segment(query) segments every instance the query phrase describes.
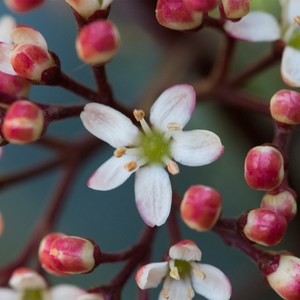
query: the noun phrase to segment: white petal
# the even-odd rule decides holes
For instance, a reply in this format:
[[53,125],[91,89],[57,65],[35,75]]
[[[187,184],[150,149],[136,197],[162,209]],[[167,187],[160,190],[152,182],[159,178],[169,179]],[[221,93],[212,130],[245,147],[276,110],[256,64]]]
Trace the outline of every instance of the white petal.
[[33,28],[26,26],[18,26],[12,31],[11,38],[12,38],[12,42],[16,44],[30,44],[38,46],[42,48],[47,51],[48,50],[47,43],[42,34],[38,31]]
[[132,156],[123,155],[123,156],[118,158],[114,156],[112,157],[99,167],[90,178],[88,181],[88,185],[91,189],[104,191],[113,189],[119,186],[125,182],[130,176],[134,171],[129,171],[124,168],[124,165],[132,160]]
[[0,18],[0,42],[11,43],[11,34],[15,27],[16,27],[16,23],[13,17],[9,16],[10,15],[6,15]]
[[194,90],[192,86],[184,84],[180,85],[176,85],[164,91],[155,102],[151,108],[150,115],[150,122],[158,129],[164,132],[168,130],[168,125],[171,123],[175,123],[179,125],[183,128],[189,120],[194,109],[196,100],[196,95]]
[[187,240],[182,240],[171,247],[169,251],[169,255],[173,260],[178,259],[178,260],[193,261],[200,261],[201,259],[201,255],[202,255],[201,251],[198,247],[193,241]]
[[62,284],[55,286],[50,289],[50,299],[57,300],[76,299],[76,297],[77,297],[85,293],[86,292],[76,286],[65,284]]
[[135,278],[138,285],[141,289],[154,288],[158,286],[162,280],[166,275],[168,270],[168,262],[162,262],[160,263],[153,263],[145,265],[138,269]]
[[294,19],[296,16],[300,16],[300,9],[299,0],[281,0],[282,10],[282,22],[285,24],[290,24],[294,23]]
[[194,131],[180,132],[176,132],[172,135],[173,141],[171,145],[171,152],[174,159],[180,163],[184,165],[191,166],[199,166],[208,164],[214,161],[220,157],[223,152],[223,146],[218,136],[211,131],[201,130],[192,130]]
[[11,289],[7,288],[0,288],[0,299],[7,300],[18,300],[19,298],[19,293]]
[[108,6],[112,3],[113,0],[103,0],[101,5],[101,9],[105,9],[109,7]]
[[[225,274],[222,271],[215,267],[207,264],[202,264],[192,263],[193,268],[191,274],[192,272],[192,284],[195,291],[206,298],[212,300],[226,300],[230,299],[231,293],[231,285],[229,280]],[[205,274],[204,279],[201,275],[197,274],[197,270],[199,270]]]
[[11,50],[11,46],[10,44],[0,43],[0,71],[4,73],[12,75],[16,75],[16,73],[12,67],[11,62],[10,64]]
[[104,296],[102,294],[98,294],[86,293],[88,294],[84,294],[76,298],[76,300],[105,300]]
[[243,40],[255,42],[266,41],[274,41],[280,38],[280,30],[279,25],[277,21],[274,16],[268,13],[256,11],[250,13],[244,17],[238,22],[234,22],[228,21],[225,23],[224,28],[232,37]]
[[137,208],[144,222],[150,226],[159,226],[164,224],[169,215],[171,206],[172,198],[172,194],[171,185],[169,177],[167,173],[161,166],[157,165],[153,165],[140,168],[136,173],[135,182],[135,197]]
[[133,145],[136,143],[139,135],[140,134],[138,128],[134,126],[130,119],[121,113],[114,109],[108,106],[100,104],[94,103],[90,103],[85,106],[83,111],[80,116],[83,123],[87,130],[100,139],[106,142],[112,146],[116,148]]
[[281,75],[284,82],[288,85],[292,87],[299,87],[300,85],[300,51],[294,48],[287,46],[284,50],[282,58],[281,67]]
[[168,299],[173,300],[189,300],[193,298],[194,296],[194,292],[192,288],[191,283],[189,279],[183,280],[176,280],[172,279],[169,277],[167,277],[164,283],[163,289],[160,294],[159,299],[160,300],[164,300]]

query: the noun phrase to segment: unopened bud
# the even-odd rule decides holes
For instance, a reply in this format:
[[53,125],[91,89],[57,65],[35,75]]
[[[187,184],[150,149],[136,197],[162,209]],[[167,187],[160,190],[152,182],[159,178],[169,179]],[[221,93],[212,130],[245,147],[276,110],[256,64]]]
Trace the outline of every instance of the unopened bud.
[[222,0],[222,7],[225,17],[228,19],[234,20],[235,19],[239,19],[243,17],[249,13],[250,9],[250,0]]
[[9,9],[16,12],[27,12],[31,10],[44,3],[44,0],[4,0],[4,2]]
[[112,22],[105,20],[98,20],[93,22],[92,22],[82,28],[79,33],[76,40],[76,47],[79,58],[83,61],[88,64],[103,64],[107,62],[112,59],[117,52],[119,47],[120,40],[119,33],[116,27]]
[[189,8],[185,5],[185,0],[158,0],[156,8],[156,18],[159,24],[170,29],[183,31],[184,30],[189,30],[194,29],[198,27],[202,24],[203,18],[203,13]]
[[209,187],[201,185],[192,186],[187,190],[185,194],[180,208],[181,216],[183,220],[189,227],[198,231],[203,231],[210,230],[215,224],[219,217],[221,210],[221,196],[219,192]]
[[244,170],[244,176],[246,181],[248,185],[254,189],[261,190],[271,190],[279,186],[282,181],[284,177],[284,161],[281,152],[274,147],[270,146],[258,146],[251,149],[248,153],[245,159]]
[[212,10],[217,7],[218,3],[219,5],[219,0],[185,0],[184,2],[189,9],[202,12],[207,12]]
[[277,121],[286,124],[291,125],[295,125],[300,123],[300,94],[297,92],[289,90],[281,90],[276,93],[272,96],[270,103],[270,109],[272,117]]
[[18,76],[7,74],[0,71],[0,92],[2,92],[13,96],[20,97],[26,97],[28,94],[31,85],[30,81],[29,81],[25,78]]
[[259,209],[254,209],[248,212],[246,217],[243,216],[241,220],[245,218],[245,224],[242,224],[243,228],[242,230],[245,236],[250,240],[261,245],[272,246],[278,244],[282,239],[286,230],[287,226],[287,222],[284,216],[276,212],[270,210],[258,208]]
[[266,274],[266,278],[268,282],[272,288],[278,295],[284,299],[289,300],[293,300],[300,299],[300,258],[290,255],[280,255],[279,262],[277,267],[274,271],[269,274]]
[[38,106],[31,102],[26,100],[18,100],[11,105],[8,109],[2,124],[2,131],[4,138],[8,141],[12,143],[21,144],[29,143],[35,141],[40,138],[44,128],[44,115],[42,110]]
[[285,191],[266,193],[263,197],[261,203],[261,208],[268,209],[276,212],[279,213],[285,217],[288,222],[289,222],[293,219],[296,214],[297,210],[297,205],[296,200],[294,195],[291,191],[287,190],[283,190]]

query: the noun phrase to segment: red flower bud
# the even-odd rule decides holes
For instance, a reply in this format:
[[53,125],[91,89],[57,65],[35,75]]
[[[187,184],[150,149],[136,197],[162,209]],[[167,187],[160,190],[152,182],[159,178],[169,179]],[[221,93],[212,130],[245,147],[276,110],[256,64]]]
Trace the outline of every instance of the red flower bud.
[[76,45],[77,53],[80,59],[86,63],[91,64],[102,64],[107,62],[113,58],[117,51],[119,47],[119,34],[117,29],[115,25],[109,21],[105,20],[97,20],[87,25],[81,29],[77,37],[76,41]]
[[177,30],[190,30],[198,27],[202,24],[203,18],[203,14],[200,12],[191,9],[187,7],[184,0],[158,0],[156,8],[156,19],[161,25],[170,29]]
[[250,9],[250,0],[222,0],[222,6],[224,14],[227,19],[239,19],[243,17],[249,13]]
[[27,12],[31,10],[44,3],[44,0],[4,0],[4,3],[12,10],[16,12]]
[[254,189],[263,190],[270,190],[275,188],[280,185],[284,177],[284,162],[283,157],[279,150],[274,147],[270,146],[258,146],[251,149],[248,153],[245,159],[244,169],[244,173],[245,179],[248,185]]
[[2,124],[2,131],[4,138],[8,141],[12,143],[21,144],[29,143],[35,141],[40,138],[44,128],[44,115],[42,110],[38,106],[31,102],[26,100],[20,100],[13,103],[8,109]]
[[300,94],[294,91],[286,90],[281,90],[276,93],[272,96],[270,103],[270,109],[272,117],[277,121],[286,124],[291,125],[300,124]]
[[282,239],[286,230],[287,226],[287,222],[284,216],[271,210],[257,208],[252,210],[247,213],[246,220],[243,230],[244,235],[250,240],[259,244],[267,246],[277,245]]
[[210,11],[217,7],[218,3],[219,5],[219,0],[185,0],[184,2],[189,9],[197,11],[206,12]]
[[20,97],[26,97],[28,94],[31,84],[28,80],[22,77],[8,74],[4,73],[0,71],[0,92],[2,92],[13,96]]
[[186,191],[180,208],[182,220],[191,228],[199,231],[203,231],[210,230],[214,225],[218,219],[221,211],[221,196],[219,192],[209,187],[208,187],[202,185],[192,186]]

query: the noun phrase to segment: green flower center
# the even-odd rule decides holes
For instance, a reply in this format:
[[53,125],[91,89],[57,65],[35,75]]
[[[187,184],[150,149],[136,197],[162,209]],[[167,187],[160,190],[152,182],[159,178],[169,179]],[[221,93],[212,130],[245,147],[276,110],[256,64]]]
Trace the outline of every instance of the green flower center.
[[143,135],[141,142],[141,147],[143,150],[144,154],[149,162],[150,163],[162,163],[166,157],[170,157],[170,140],[167,140],[162,133],[155,130],[152,130],[151,132]]
[[175,267],[177,267],[178,273],[180,278],[184,278],[188,276],[189,276],[190,273],[192,268],[190,263],[184,260],[175,260],[174,263]]
[[41,289],[29,289],[25,291],[24,292],[22,299],[23,300],[43,300],[43,293]]

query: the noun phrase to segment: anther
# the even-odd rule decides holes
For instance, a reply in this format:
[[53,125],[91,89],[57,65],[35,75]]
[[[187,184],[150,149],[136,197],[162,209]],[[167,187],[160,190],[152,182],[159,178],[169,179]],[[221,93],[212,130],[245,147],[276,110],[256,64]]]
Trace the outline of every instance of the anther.
[[127,163],[124,165],[124,167],[125,169],[130,172],[135,170],[138,166],[138,165],[136,161],[131,161]]
[[182,130],[182,126],[179,124],[174,122],[170,122],[167,126],[168,130],[173,131],[177,131]]
[[179,275],[178,269],[177,267],[173,267],[170,272],[170,277],[171,277],[176,280],[180,280],[180,276]]
[[126,152],[127,148],[126,150],[126,147],[121,147],[117,149],[114,151],[114,156],[118,158],[123,156]]
[[300,25],[300,16],[296,16],[294,19],[297,24]]
[[167,170],[168,170],[170,174],[175,175],[179,173],[179,167],[177,163],[175,161],[171,160],[167,163]]
[[133,114],[136,120],[139,122],[144,118],[145,114],[143,110],[139,110],[135,109],[133,112]]
[[203,280],[206,278],[206,274],[199,269],[198,268],[194,268],[193,271],[196,275],[198,277]]

